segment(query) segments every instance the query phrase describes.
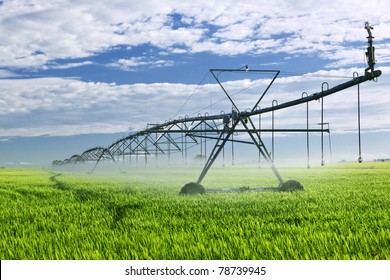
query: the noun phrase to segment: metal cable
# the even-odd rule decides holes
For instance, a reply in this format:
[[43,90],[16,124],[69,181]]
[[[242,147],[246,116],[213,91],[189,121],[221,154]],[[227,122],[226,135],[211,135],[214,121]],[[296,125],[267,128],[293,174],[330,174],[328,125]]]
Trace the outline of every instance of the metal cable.
[[173,118],[174,119],[175,119],[184,107],[189,101],[191,98],[195,93],[200,86],[201,85],[202,85],[204,81],[209,74],[209,71],[207,71],[205,75],[204,75],[202,79],[198,84],[197,86],[191,94],[180,108]]

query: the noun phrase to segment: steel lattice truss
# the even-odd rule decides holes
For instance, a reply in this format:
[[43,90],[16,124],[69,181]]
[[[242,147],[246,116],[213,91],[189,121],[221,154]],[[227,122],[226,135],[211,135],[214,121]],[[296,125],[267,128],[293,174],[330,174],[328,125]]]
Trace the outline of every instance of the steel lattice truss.
[[[351,80],[331,88],[323,86],[321,91],[311,94],[302,95],[301,98],[263,108],[258,107],[262,100],[280,73],[278,70],[256,70],[242,69],[238,70],[224,69],[211,69],[210,72],[215,79],[230,102],[232,108],[231,112],[214,115],[201,115],[170,120],[160,124],[150,124],[143,130],[136,132],[116,141],[108,147],[95,147],[84,152],[80,155],[76,155],[64,160],[57,160],[52,163],[57,166],[90,162],[95,162],[94,169],[100,161],[113,161],[121,159],[143,156],[146,160],[151,156],[167,155],[169,157],[172,152],[179,152],[187,161],[187,151],[192,147],[202,144],[202,141],[210,141],[214,143],[213,148],[209,151],[205,165],[197,181],[200,185],[207,172],[228,142],[254,145],[273,171],[279,182],[279,186],[284,182],[274,164],[273,160],[262,139],[261,132],[320,132],[323,139],[323,132],[329,133],[329,129],[324,129],[323,112],[322,105],[321,129],[309,129],[308,125],[305,129],[263,129],[255,124],[254,117],[260,117],[261,115],[317,100],[322,101],[324,97],[371,80],[376,80],[381,74],[381,70],[374,70],[375,60],[372,43],[371,26],[366,22],[366,28],[369,34],[368,39],[368,45],[366,54],[369,67],[365,69],[364,76],[354,74]],[[261,94],[251,109],[242,112],[218,78],[219,74],[224,72],[241,73],[265,73],[272,75],[269,84]],[[243,139],[233,136],[239,134],[245,134],[249,137]]]

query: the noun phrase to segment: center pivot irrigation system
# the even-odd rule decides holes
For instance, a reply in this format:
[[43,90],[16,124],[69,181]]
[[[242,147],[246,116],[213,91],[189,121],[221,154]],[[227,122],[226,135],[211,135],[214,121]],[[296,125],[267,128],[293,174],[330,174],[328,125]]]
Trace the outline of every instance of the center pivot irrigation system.
[[[311,95],[304,93],[301,98],[279,104],[274,100],[271,107],[260,108],[260,104],[279,74],[280,70],[250,70],[246,67],[238,70],[228,69],[210,69],[210,72],[230,102],[232,108],[230,113],[222,113],[217,115],[199,114],[195,117],[187,117],[170,120],[160,124],[149,124],[146,129],[133,133],[115,142],[107,148],[99,147],[92,148],[79,155],[75,155],[67,159],[53,161],[53,165],[58,166],[90,162],[94,162],[92,173],[101,161],[114,161],[116,159],[128,157],[130,162],[135,157],[144,156],[146,162],[149,156],[153,156],[157,159],[159,155],[168,155],[168,160],[173,151],[180,152],[187,162],[187,149],[197,145],[203,146],[203,142],[208,141],[214,144],[207,157],[206,144],[200,156],[206,158],[204,166],[196,182],[187,183],[181,190],[181,194],[187,194],[224,191],[242,191],[246,190],[263,191],[291,191],[303,189],[302,185],[298,182],[293,180],[285,182],[274,164],[274,147],[273,142],[271,154],[267,149],[263,141],[261,132],[271,132],[273,137],[274,132],[305,132],[307,136],[307,155],[309,159],[309,151],[308,136],[310,132],[321,133],[321,144],[322,154],[321,165],[324,165],[323,150],[324,143],[323,138],[324,131],[329,133],[329,126],[325,129],[323,109],[323,101],[324,97],[357,85],[358,89],[359,161],[361,163],[360,122],[360,109],[359,84],[372,80],[376,81],[381,74],[381,70],[375,70],[375,49],[373,45],[372,27],[367,21],[364,26],[368,33],[368,46],[365,54],[368,65],[362,77],[355,72],[351,80],[330,88],[327,83],[322,83],[322,90]],[[278,181],[278,187],[259,187],[254,188],[244,187],[236,189],[204,189],[201,183],[214,162],[222,154],[224,157],[224,147],[229,143],[238,143],[254,145],[258,150],[260,156],[265,159]],[[259,121],[262,114],[270,113],[297,105],[307,103],[315,100],[321,101],[321,120],[319,129],[310,129],[308,123],[305,129],[276,129],[273,124],[271,129],[262,129],[260,123],[257,128],[253,117],[258,115]],[[233,73],[267,74],[269,83],[250,109],[241,111],[221,80],[219,76],[226,72]],[[250,137],[244,138],[233,137],[240,133]]]

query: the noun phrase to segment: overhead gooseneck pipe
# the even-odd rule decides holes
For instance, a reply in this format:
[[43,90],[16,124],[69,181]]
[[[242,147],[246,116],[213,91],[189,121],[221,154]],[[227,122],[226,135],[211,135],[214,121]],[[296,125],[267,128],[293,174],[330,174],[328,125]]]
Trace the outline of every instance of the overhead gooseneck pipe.
[[[307,101],[306,106],[306,144],[307,162],[307,167],[309,170],[310,166],[310,152],[309,135],[309,104]],[[307,92],[303,92],[302,94],[302,98],[306,97],[308,96]]]
[[[359,152],[358,161],[359,163],[363,162],[362,154],[361,150],[361,123],[360,106],[360,87],[358,83],[357,88],[357,110],[358,128],[358,146]],[[358,73],[356,72],[354,72],[354,78],[358,77]]]
[[[275,147],[274,136],[275,126],[274,115],[274,111],[272,111],[272,155],[271,153],[272,157],[272,162],[275,162],[275,152],[274,145]],[[274,106],[278,104],[277,100],[275,98],[272,102],[272,106]]]
[[[324,156],[324,144],[323,135],[324,117],[324,104],[323,97],[321,97],[321,124],[320,122],[321,128],[321,166],[323,166],[325,165]],[[325,85],[328,91],[329,88],[329,84],[327,82],[323,82],[325,83],[322,83],[322,92],[324,91]]]

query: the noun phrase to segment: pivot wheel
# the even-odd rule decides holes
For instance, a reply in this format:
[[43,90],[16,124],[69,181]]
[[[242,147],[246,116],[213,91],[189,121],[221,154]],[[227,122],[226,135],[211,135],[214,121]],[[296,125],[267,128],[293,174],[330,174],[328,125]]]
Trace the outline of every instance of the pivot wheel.
[[183,186],[180,192],[181,195],[190,195],[199,194],[203,194],[205,193],[205,189],[204,188],[201,184],[194,182],[190,182]]
[[281,191],[288,192],[300,191],[304,190],[304,189],[301,183],[295,180],[290,180],[283,183],[279,186],[279,190]]

